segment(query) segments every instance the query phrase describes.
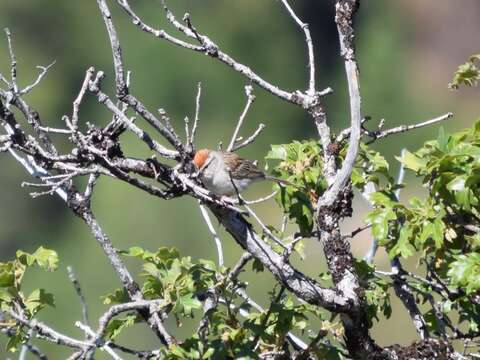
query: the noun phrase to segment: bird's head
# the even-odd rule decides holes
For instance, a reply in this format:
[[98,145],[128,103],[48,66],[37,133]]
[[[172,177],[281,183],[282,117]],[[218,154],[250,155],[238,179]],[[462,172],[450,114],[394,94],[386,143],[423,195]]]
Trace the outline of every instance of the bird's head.
[[204,165],[208,158],[210,153],[210,150],[206,149],[201,149],[196,152],[193,161],[194,165],[198,168],[196,169],[201,169]]

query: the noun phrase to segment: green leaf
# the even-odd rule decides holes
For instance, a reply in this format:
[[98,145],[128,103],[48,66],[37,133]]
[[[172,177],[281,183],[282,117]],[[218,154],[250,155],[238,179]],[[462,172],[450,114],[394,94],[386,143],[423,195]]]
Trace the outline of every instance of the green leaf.
[[432,238],[433,238],[435,245],[437,249],[441,249],[443,245],[444,241],[444,237],[445,227],[444,223],[440,219],[436,219],[433,224]]
[[127,250],[123,250],[119,252],[121,254],[125,256],[135,257],[142,258],[145,252],[145,250],[140,247],[136,246],[135,247],[131,247]]
[[36,289],[29,295],[25,302],[25,304],[31,315],[33,316],[46,306],[55,307],[55,302],[53,294],[48,293],[43,289]]
[[35,251],[36,252],[31,255],[33,255],[38,265],[42,268],[48,271],[53,271],[57,269],[59,261],[57,253],[55,251],[47,249],[41,247]]
[[278,160],[285,160],[287,156],[287,152],[284,146],[285,145],[271,145],[271,149],[268,153],[265,159]]
[[372,235],[379,240],[386,240],[389,232],[389,222],[397,219],[395,212],[390,209],[375,209],[367,216],[366,221],[367,223],[372,225]]
[[462,255],[456,256],[456,260],[450,264],[450,269],[447,274],[450,278],[450,281],[453,285],[464,289],[467,294],[471,294],[477,292],[480,288],[480,254],[475,252],[466,255]]
[[177,302],[176,306],[179,310],[181,312],[186,316],[192,316],[193,314],[193,310],[202,308],[202,304],[198,299],[194,298],[192,294],[188,294],[179,298]]
[[4,263],[2,267],[0,264],[0,288],[13,287],[15,284],[15,275],[14,273],[12,264],[10,262],[10,265],[5,264]]
[[17,330],[16,331],[12,336],[10,336],[8,341],[6,345],[6,350],[9,352],[16,352],[21,344],[23,344],[25,340],[24,336],[21,331]]
[[20,263],[28,267],[29,267],[35,264],[35,257],[32,255],[25,252],[21,250],[19,250],[16,252],[16,256]]
[[406,150],[405,151],[402,158],[398,157],[396,159],[403,163],[406,167],[416,172],[418,172],[426,167],[427,163],[424,159],[422,159],[417,156]]
[[42,247],[39,247],[33,254],[29,254],[20,250],[17,253],[17,258],[20,263],[28,267],[36,264],[43,269],[49,271],[53,271],[57,269],[59,261],[58,256],[56,252]]
[[437,139],[438,146],[440,150],[445,152],[447,151],[447,147],[450,137],[446,135],[444,128],[443,127],[443,126],[439,128],[439,133]]
[[402,226],[397,242],[392,248],[389,253],[390,258],[396,257],[394,256],[399,255],[404,258],[409,257],[413,255],[416,249],[411,243],[410,240],[413,234],[413,228],[406,226]]
[[472,86],[476,86],[480,77],[480,72],[475,63],[480,59],[480,55],[474,55],[470,57],[469,61],[459,66],[457,70],[454,75],[453,81],[448,85],[452,89],[458,89],[460,85]]
[[127,302],[130,300],[127,292],[124,288],[120,288],[115,290],[114,291],[114,292],[107,295],[103,297],[103,303],[107,305],[114,304],[119,304]]
[[139,321],[138,318],[137,314],[129,314],[123,318],[119,319],[115,319],[111,320],[107,326],[106,331],[106,336],[110,339],[112,340],[116,338],[125,329],[133,325],[137,322]]
[[447,189],[449,189],[451,191],[461,191],[465,190],[465,186],[467,177],[465,176],[460,176],[456,177],[451,181],[447,184]]

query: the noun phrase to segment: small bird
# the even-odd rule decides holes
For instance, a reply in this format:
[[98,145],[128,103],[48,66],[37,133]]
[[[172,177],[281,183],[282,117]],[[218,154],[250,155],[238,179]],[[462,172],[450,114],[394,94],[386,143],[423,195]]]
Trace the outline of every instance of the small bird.
[[283,184],[294,185],[289,182],[266,174],[258,168],[254,162],[242,158],[235,153],[203,149],[196,152],[193,161],[194,165],[199,169],[199,177],[206,189],[219,196],[229,196],[237,194],[243,191],[253,182],[261,180],[268,180],[277,182]]

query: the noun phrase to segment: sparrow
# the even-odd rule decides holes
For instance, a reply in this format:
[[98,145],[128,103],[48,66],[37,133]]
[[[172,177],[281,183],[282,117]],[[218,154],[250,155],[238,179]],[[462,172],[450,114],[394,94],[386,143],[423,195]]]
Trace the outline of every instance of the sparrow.
[[286,181],[270,176],[259,169],[254,162],[242,158],[235,153],[203,149],[196,152],[194,156],[193,163],[199,171],[199,177],[206,189],[219,196],[226,196],[237,195],[248,187],[251,183],[262,180],[268,180],[283,184],[294,185]]

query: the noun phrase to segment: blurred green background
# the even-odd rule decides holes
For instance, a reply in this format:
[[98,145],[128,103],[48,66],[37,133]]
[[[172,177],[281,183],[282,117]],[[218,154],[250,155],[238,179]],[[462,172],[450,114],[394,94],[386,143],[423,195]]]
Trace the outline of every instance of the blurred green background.
[[[480,50],[472,39],[480,31],[480,2],[473,0],[464,0],[460,6],[455,0],[364,1],[357,18],[357,42],[364,115],[371,115],[371,128],[385,117],[387,127],[426,120],[452,110],[456,117],[444,126],[449,132],[470,126],[478,114],[478,95],[472,90],[448,91],[447,86],[457,65]],[[93,321],[106,309],[99,298],[120,285],[101,250],[86,228],[58,199],[48,196],[32,200],[27,189],[19,185],[30,178],[7,153],[0,156],[0,262],[12,258],[18,248],[32,252],[41,245],[57,250],[61,260],[61,268],[53,274],[29,273],[26,289],[41,286],[56,294],[57,307],[42,312],[40,318],[67,334],[83,336],[72,324],[81,318],[81,308],[66,274],[66,265],[73,267],[83,287]],[[19,67],[19,83],[26,86],[36,77],[36,65],[56,64],[45,79],[26,100],[39,111],[45,124],[62,127],[60,117],[69,113],[88,66],[107,72],[104,91],[113,95],[111,53],[104,26],[94,1],[50,0],[0,0],[0,26],[11,28]],[[245,102],[244,87],[248,81],[224,65],[204,55],[187,51],[140,32],[114,4],[109,1],[122,44],[127,68],[132,71],[132,92],[154,111],[161,107],[166,109],[179,132],[183,134],[183,117],[193,117],[197,81],[202,81],[203,91],[197,147],[215,147],[219,141],[228,142]],[[307,81],[306,52],[303,34],[288,16],[278,0],[238,0],[171,0],[169,5],[180,20],[187,10],[198,29],[212,38],[222,49],[266,79],[288,90],[305,89]],[[96,189],[93,204],[98,219],[116,246],[123,249],[135,245],[153,250],[160,246],[176,246],[185,257],[217,259],[214,244],[201,217],[196,201],[186,198],[163,202],[121,183],[102,178]],[[310,23],[315,46],[319,87],[331,86],[336,92],[326,100],[330,125],[337,131],[347,126],[349,113],[346,86],[333,17],[333,1],[296,0],[291,3],[303,20]],[[241,133],[248,136],[262,121],[268,127],[254,144],[240,151],[242,156],[262,161],[272,144],[317,137],[311,120],[299,109],[255,88],[256,100]],[[393,317],[374,327],[373,335],[380,344],[408,343],[415,339],[413,328],[401,306],[395,301]],[[380,140],[375,146],[391,160],[393,172],[398,166],[394,158],[404,146],[415,149],[427,138],[436,136],[438,126]],[[179,36],[167,23],[159,1],[135,0],[131,4],[147,23]],[[139,349],[159,347],[148,330],[141,324],[122,335],[118,341]],[[325,268],[320,245],[312,238],[307,245],[307,259],[295,263],[313,277]],[[264,305],[273,283],[270,274],[243,275],[250,283],[250,294]],[[106,124],[110,116],[91,96],[81,108],[81,123]],[[268,224],[279,225],[282,216],[273,202],[257,205],[258,212]],[[233,264],[242,252],[229,236],[221,232],[227,265]],[[124,136],[123,149],[132,156],[149,156],[134,136]],[[355,205],[357,216],[345,222],[345,231],[358,227],[368,207],[357,195]],[[353,241],[354,253],[362,257],[369,245],[369,234],[364,233]],[[9,74],[7,44],[4,38],[0,43],[0,73]],[[70,352],[39,343],[53,359],[64,358]],[[246,196],[253,198],[269,193],[271,184],[258,184]],[[381,268],[389,266],[386,256],[380,252],[375,259]],[[0,337],[0,358],[17,357],[3,352],[5,338]],[[185,335],[191,327],[177,328],[171,323],[173,333]],[[55,139],[65,151],[69,147],[64,137],[56,135]],[[404,199],[420,189],[415,186],[404,191]],[[128,261],[133,273],[139,274],[139,265]]]

